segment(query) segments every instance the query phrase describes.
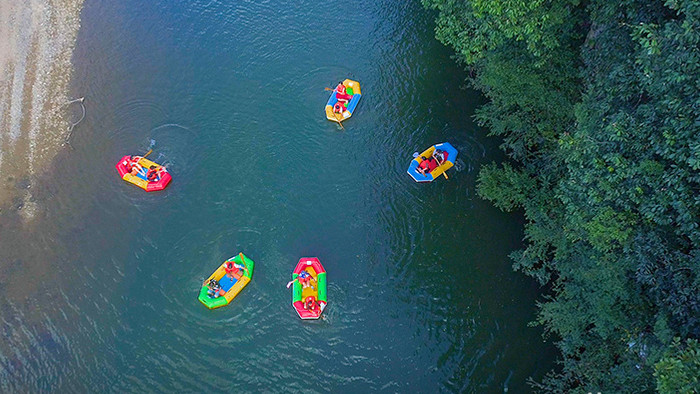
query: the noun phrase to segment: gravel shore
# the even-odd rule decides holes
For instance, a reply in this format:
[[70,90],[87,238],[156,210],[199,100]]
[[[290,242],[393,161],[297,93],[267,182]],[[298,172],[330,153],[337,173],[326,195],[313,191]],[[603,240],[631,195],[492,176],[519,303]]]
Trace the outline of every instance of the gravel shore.
[[21,204],[24,217],[32,217],[36,208],[32,202],[31,189],[37,176],[50,166],[53,158],[62,149],[69,125],[67,107],[69,83],[72,72],[71,57],[80,23],[80,16],[83,0],[30,0],[26,1],[0,1],[0,208]]

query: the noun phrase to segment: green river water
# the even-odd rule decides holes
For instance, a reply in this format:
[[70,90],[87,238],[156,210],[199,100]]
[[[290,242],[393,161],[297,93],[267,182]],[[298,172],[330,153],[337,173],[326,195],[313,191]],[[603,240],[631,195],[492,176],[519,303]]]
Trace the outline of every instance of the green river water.
[[[528,392],[527,377],[538,379],[553,366],[553,348],[543,340],[541,328],[527,327],[534,318],[538,289],[533,281],[512,270],[507,254],[521,245],[522,219],[502,213],[474,194],[479,166],[500,158],[498,143],[472,122],[472,114],[484,99],[464,87],[466,75],[449,50],[434,39],[434,16],[415,1],[355,1],[342,5],[309,1],[259,1],[86,0],[74,55],[73,96],[86,96],[87,118],[72,132],[72,149],[65,149],[34,195],[44,213],[28,226],[10,209],[0,214],[0,284],[3,339],[0,343],[0,387],[2,391],[115,392],[504,392]],[[318,256],[328,272],[328,306],[321,321],[301,321],[291,307],[291,290],[284,288],[297,261],[302,256]],[[241,251],[257,262],[253,280],[229,306],[210,312],[196,300],[201,283],[223,260]],[[152,139],[156,142],[151,159],[166,165],[175,179],[164,192],[147,193],[120,180],[114,166],[121,156],[146,152]],[[412,153],[448,140],[460,151],[456,167],[432,184],[416,184],[406,173]],[[324,89],[347,77],[361,82],[363,97],[353,117],[344,123],[345,131],[325,118],[323,109],[329,94]]]

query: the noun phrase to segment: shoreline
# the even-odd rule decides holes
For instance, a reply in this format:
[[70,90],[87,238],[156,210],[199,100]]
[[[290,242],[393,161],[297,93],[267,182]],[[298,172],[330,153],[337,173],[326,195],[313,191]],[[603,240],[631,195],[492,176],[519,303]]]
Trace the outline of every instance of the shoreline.
[[0,2],[0,214],[7,209],[17,210],[25,220],[33,218],[39,208],[34,201],[31,188],[50,165],[55,157],[63,148],[70,123],[68,119],[68,91],[73,70],[71,59],[80,26],[80,14],[84,0],[42,0],[28,3],[10,2]]

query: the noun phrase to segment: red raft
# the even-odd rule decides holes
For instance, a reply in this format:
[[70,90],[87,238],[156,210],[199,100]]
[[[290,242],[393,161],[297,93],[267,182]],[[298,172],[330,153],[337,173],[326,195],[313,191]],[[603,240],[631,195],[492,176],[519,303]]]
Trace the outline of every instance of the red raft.
[[318,258],[313,257],[309,258],[301,258],[298,263],[292,274],[293,290],[293,297],[292,304],[301,319],[305,320],[314,319],[319,319],[327,304],[326,273]]
[[[115,166],[123,180],[140,187],[148,192],[163,190],[168,185],[172,178],[164,166],[162,166],[143,157],[125,155]],[[151,174],[151,180],[148,179]],[[134,171],[133,167],[137,167]]]

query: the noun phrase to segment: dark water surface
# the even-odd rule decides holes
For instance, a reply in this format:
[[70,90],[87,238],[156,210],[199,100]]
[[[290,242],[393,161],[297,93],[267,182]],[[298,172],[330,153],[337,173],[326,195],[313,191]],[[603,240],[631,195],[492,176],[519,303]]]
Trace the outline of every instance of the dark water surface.
[[[526,327],[534,317],[535,283],[512,271],[506,254],[519,246],[522,235],[518,217],[504,215],[474,195],[477,167],[498,157],[497,147],[470,120],[481,97],[463,88],[465,73],[434,38],[433,17],[416,2],[361,0],[341,6],[313,1],[86,0],[75,53],[74,96],[86,96],[87,118],[73,133],[73,149],[58,157],[55,170],[36,197],[45,214],[29,227],[5,211],[0,226],[2,240],[0,376],[1,391],[181,392],[224,391],[412,392],[459,391],[474,392],[529,391],[526,378],[538,378],[553,365],[551,348],[542,341],[540,329]],[[300,322],[290,305],[292,292],[284,287],[299,257],[319,256],[329,274],[329,305],[322,321]],[[242,251],[257,262],[252,283],[227,307],[210,312],[196,300],[201,282],[225,259]],[[151,138],[157,142],[151,158],[168,166],[175,180],[163,193],[147,193],[120,180],[113,165],[124,154],[146,152]],[[405,172],[413,152],[447,140],[461,151],[456,170],[433,184],[417,185]],[[363,99],[343,131],[324,117],[328,88],[347,76],[362,82]]]

